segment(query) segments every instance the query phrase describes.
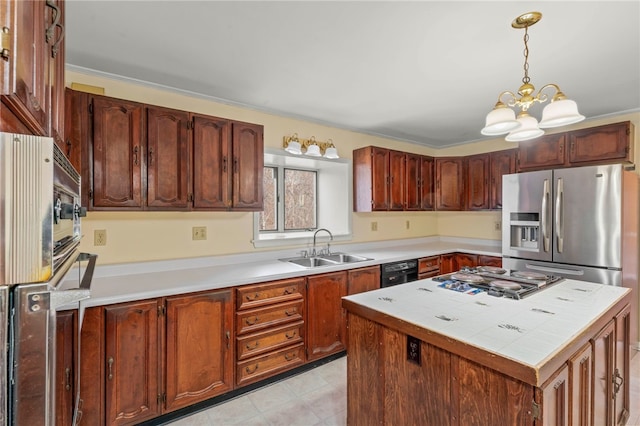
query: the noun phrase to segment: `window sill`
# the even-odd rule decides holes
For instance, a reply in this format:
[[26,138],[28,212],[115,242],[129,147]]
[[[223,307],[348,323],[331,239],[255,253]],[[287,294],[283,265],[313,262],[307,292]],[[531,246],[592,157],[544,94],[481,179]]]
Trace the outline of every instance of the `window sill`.
[[[255,248],[278,247],[282,247],[286,246],[311,244],[313,240],[313,236],[314,232],[302,232],[293,234],[276,233],[261,235],[259,240],[253,239],[252,243]],[[341,234],[339,235],[333,235],[333,243],[337,241],[352,241],[352,234]],[[326,233],[318,234],[317,242],[325,245],[327,241],[330,241]]]

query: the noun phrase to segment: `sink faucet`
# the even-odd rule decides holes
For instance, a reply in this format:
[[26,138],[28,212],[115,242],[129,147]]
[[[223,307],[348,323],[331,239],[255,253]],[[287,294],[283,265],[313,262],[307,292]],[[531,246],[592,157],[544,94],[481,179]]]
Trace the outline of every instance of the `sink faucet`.
[[[330,237],[330,241],[334,240],[333,239],[333,235],[328,229],[324,228],[319,228],[314,232],[313,239],[313,246],[311,254],[311,256],[316,256],[316,236],[320,231],[324,231],[328,233]],[[327,245],[327,254],[330,254],[329,249],[329,242]]]

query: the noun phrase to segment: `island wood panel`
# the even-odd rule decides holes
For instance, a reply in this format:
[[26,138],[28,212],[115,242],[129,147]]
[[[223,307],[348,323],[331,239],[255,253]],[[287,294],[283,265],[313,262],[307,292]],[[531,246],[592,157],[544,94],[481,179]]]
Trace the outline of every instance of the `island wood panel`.
[[385,373],[379,370],[381,366],[380,360],[382,356],[379,345],[380,340],[381,328],[373,322],[356,315],[349,315],[348,319],[349,323],[348,350],[347,363],[348,371],[353,373],[347,382],[347,424],[352,426],[382,424],[383,420],[384,394],[384,388],[378,385],[379,381],[378,376]]
[[382,328],[381,333],[383,350],[381,359],[382,365],[394,366],[384,370],[384,423],[394,425],[411,425],[415,419],[426,419],[422,424],[445,425],[455,423],[446,407],[451,406],[451,388],[449,378],[451,374],[451,362],[449,353],[429,344],[420,341],[420,365],[414,362],[407,361],[407,335],[386,328]]
[[536,399],[542,408],[542,413],[536,413],[536,419],[541,421],[541,425],[555,425],[560,426],[569,425],[570,390],[570,386],[569,366],[565,364],[549,381],[540,388],[536,389]]
[[569,412],[569,424],[579,426],[591,426],[591,394],[592,372],[592,348],[591,343],[587,343],[580,351],[569,360],[569,375],[571,384],[569,388],[570,411]]

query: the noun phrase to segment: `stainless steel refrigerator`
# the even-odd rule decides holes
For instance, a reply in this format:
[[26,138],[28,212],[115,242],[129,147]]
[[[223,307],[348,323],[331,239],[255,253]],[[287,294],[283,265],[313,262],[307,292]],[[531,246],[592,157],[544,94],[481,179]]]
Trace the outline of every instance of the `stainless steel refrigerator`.
[[503,267],[513,270],[523,270],[611,285],[630,287],[634,290],[632,312],[636,319],[632,323],[633,341],[637,341],[638,294],[638,176],[635,172],[625,171],[621,164],[537,171],[503,176],[502,245]]

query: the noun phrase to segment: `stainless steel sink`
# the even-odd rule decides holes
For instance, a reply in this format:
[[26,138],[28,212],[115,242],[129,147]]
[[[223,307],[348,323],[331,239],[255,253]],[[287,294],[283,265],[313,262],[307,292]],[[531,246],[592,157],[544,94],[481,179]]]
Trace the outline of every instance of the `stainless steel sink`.
[[303,257],[280,259],[282,261],[292,263],[302,267],[309,268],[328,266],[372,260],[373,259],[360,256],[343,253],[336,253],[328,255],[323,255],[311,257]]

